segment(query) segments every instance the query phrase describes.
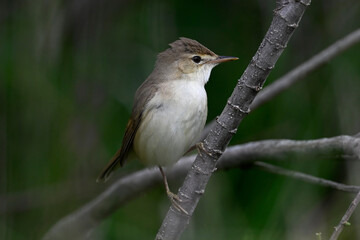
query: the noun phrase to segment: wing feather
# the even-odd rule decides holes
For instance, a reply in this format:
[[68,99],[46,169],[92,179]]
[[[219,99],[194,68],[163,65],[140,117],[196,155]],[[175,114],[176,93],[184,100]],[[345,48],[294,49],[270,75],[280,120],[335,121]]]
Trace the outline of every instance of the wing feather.
[[127,124],[121,147],[116,153],[103,170],[97,179],[98,182],[101,181],[105,182],[110,176],[113,171],[118,167],[123,166],[130,151],[133,145],[133,142],[138,129],[142,121],[143,114],[145,107],[148,102],[155,94],[158,88],[157,83],[154,79],[153,75],[150,75],[148,79],[145,81],[143,83],[136,92],[134,102],[134,106],[132,112],[131,117]]
[[105,167],[97,179],[98,182],[101,181],[105,182],[110,176],[113,171],[118,167],[123,166],[130,150],[131,150],[132,146],[137,130],[139,127],[141,120],[141,113],[140,116],[133,119],[133,118],[130,119],[127,124],[121,147]]

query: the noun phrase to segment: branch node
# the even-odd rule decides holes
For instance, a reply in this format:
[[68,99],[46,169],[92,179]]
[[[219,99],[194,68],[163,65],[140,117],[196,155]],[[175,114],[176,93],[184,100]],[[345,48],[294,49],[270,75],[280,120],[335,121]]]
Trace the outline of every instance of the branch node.
[[275,47],[277,50],[284,49],[288,46],[286,45],[284,45],[277,43],[276,42]]
[[194,192],[200,195],[203,195],[205,191],[203,190],[195,190]]
[[[226,129],[229,133],[233,135],[237,132],[237,128],[236,128],[229,130],[223,122],[219,121],[218,117],[217,119],[216,117],[216,121],[222,128]],[[217,155],[221,155],[223,152],[219,150],[213,150],[213,153],[214,151]]]
[[235,133],[236,135],[236,133],[238,129],[239,128],[234,128],[234,129],[229,131],[230,133],[234,135]]
[[[221,156],[223,153],[223,151],[222,150],[214,149],[205,149],[205,147],[203,143],[201,142],[198,144],[197,144],[200,151],[204,152],[206,154],[211,158],[216,161],[220,155]],[[208,144],[206,140],[205,138],[204,142],[207,146]]]
[[[253,91],[260,92],[258,91],[262,90],[262,86],[260,85],[261,86],[257,85],[250,85],[247,81],[243,80],[242,79],[239,83],[239,85],[243,85],[250,89],[255,90]],[[273,68],[273,66],[272,66],[267,69],[269,69]]]
[[190,199],[190,197],[184,193],[182,192],[184,191],[179,191],[179,196],[180,194],[183,198],[188,199]]
[[[279,50],[284,49],[288,46],[286,44],[284,45],[277,43],[276,43],[271,40],[270,39],[270,38],[266,36],[264,39],[272,45],[275,45],[275,49]],[[289,25],[291,25],[290,23]]]
[[298,27],[298,24],[294,23],[292,24],[288,24],[288,27],[293,28],[294,28],[294,29]]
[[204,175],[208,175],[210,174],[206,172],[202,170],[201,169],[201,168],[195,165],[192,166],[192,167],[195,171],[197,173]]
[[[232,103],[229,99],[227,102],[228,105],[232,107],[238,111],[239,111],[244,114],[249,114],[251,110],[250,109],[249,107],[247,110],[244,110],[237,105]],[[247,87],[249,87],[248,85]]]
[[212,150],[213,154],[220,155],[224,154],[223,153],[223,151],[215,149]]
[[351,226],[351,223],[347,221],[346,221],[342,223],[344,224],[342,225],[347,226]]
[[306,6],[306,7],[310,5],[311,4],[311,0],[303,1],[305,0],[300,0],[300,3]]
[[251,64],[257,68],[263,71],[266,71],[270,69],[268,67],[264,67],[260,66],[259,61],[257,61],[256,56],[254,56],[251,61]]

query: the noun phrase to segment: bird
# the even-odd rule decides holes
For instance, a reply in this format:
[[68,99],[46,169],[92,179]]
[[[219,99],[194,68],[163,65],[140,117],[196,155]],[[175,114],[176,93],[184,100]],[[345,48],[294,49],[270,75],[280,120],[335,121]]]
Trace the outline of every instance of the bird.
[[239,59],[237,57],[225,56],[220,56],[198,42],[190,38],[180,37],[179,39],[169,44],[169,48],[158,54],[154,69],[148,77],[140,86],[135,93],[133,106],[130,118],[127,124],[120,148],[102,171],[97,179],[98,182],[105,182],[116,168],[124,165],[128,158],[129,153],[135,153],[136,157],[146,166],[157,166],[162,174],[166,192],[173,205],[182,212],[187,213],[179,204],[179,197],[170,191],[163,168],[174,164],[192,147],[196,144],[199,139],[207,118],[207,96],[204,86],[208,82],[212,69],[220,63]]

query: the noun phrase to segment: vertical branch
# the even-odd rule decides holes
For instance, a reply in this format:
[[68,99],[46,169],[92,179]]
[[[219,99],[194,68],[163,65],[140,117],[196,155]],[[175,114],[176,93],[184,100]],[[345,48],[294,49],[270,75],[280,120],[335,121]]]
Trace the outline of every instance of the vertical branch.
[[188,224],[197,204],[204,192],[207,184],[213,172],[216,171],[215,165],[235,133],[239,124],[249,111],[249,107],[255,97],[262,87],[271,70],[282,53],[291,37],[308,5],[310,4],[310,0],[298,0],[294,1],[287,1],[280,6],[276,8],[272,22],[258,50],[238,82],[221,115],[217,118],[216,123],[204,141],[199,146],[199,152],[178,194],[181,201],[180,205],[190,214],[187,215],[180,212],[171,206],[155,239],[179,239]]

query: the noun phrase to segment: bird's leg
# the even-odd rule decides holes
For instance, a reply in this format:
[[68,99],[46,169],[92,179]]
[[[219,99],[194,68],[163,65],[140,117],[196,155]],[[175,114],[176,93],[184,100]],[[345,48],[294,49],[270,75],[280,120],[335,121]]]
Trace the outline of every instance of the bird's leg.
[[178,195],[170,191],[167,180],[166,176],[161,166],[158,166],[163,178],[164,183],[166,191],[167,194],[171,202],[175,208],[181,212],[182,212],[188,215],[188,212],[180,206],[179,202],[181,202],[181,200]]
[[183,155],[184,156],[191,152],[192,151],[196,149],[198,150],[198,153],[202,153],[199,151],[203,151],[206,152],[205,148],[204,147],[202,142],[199,142],[189,148]]

